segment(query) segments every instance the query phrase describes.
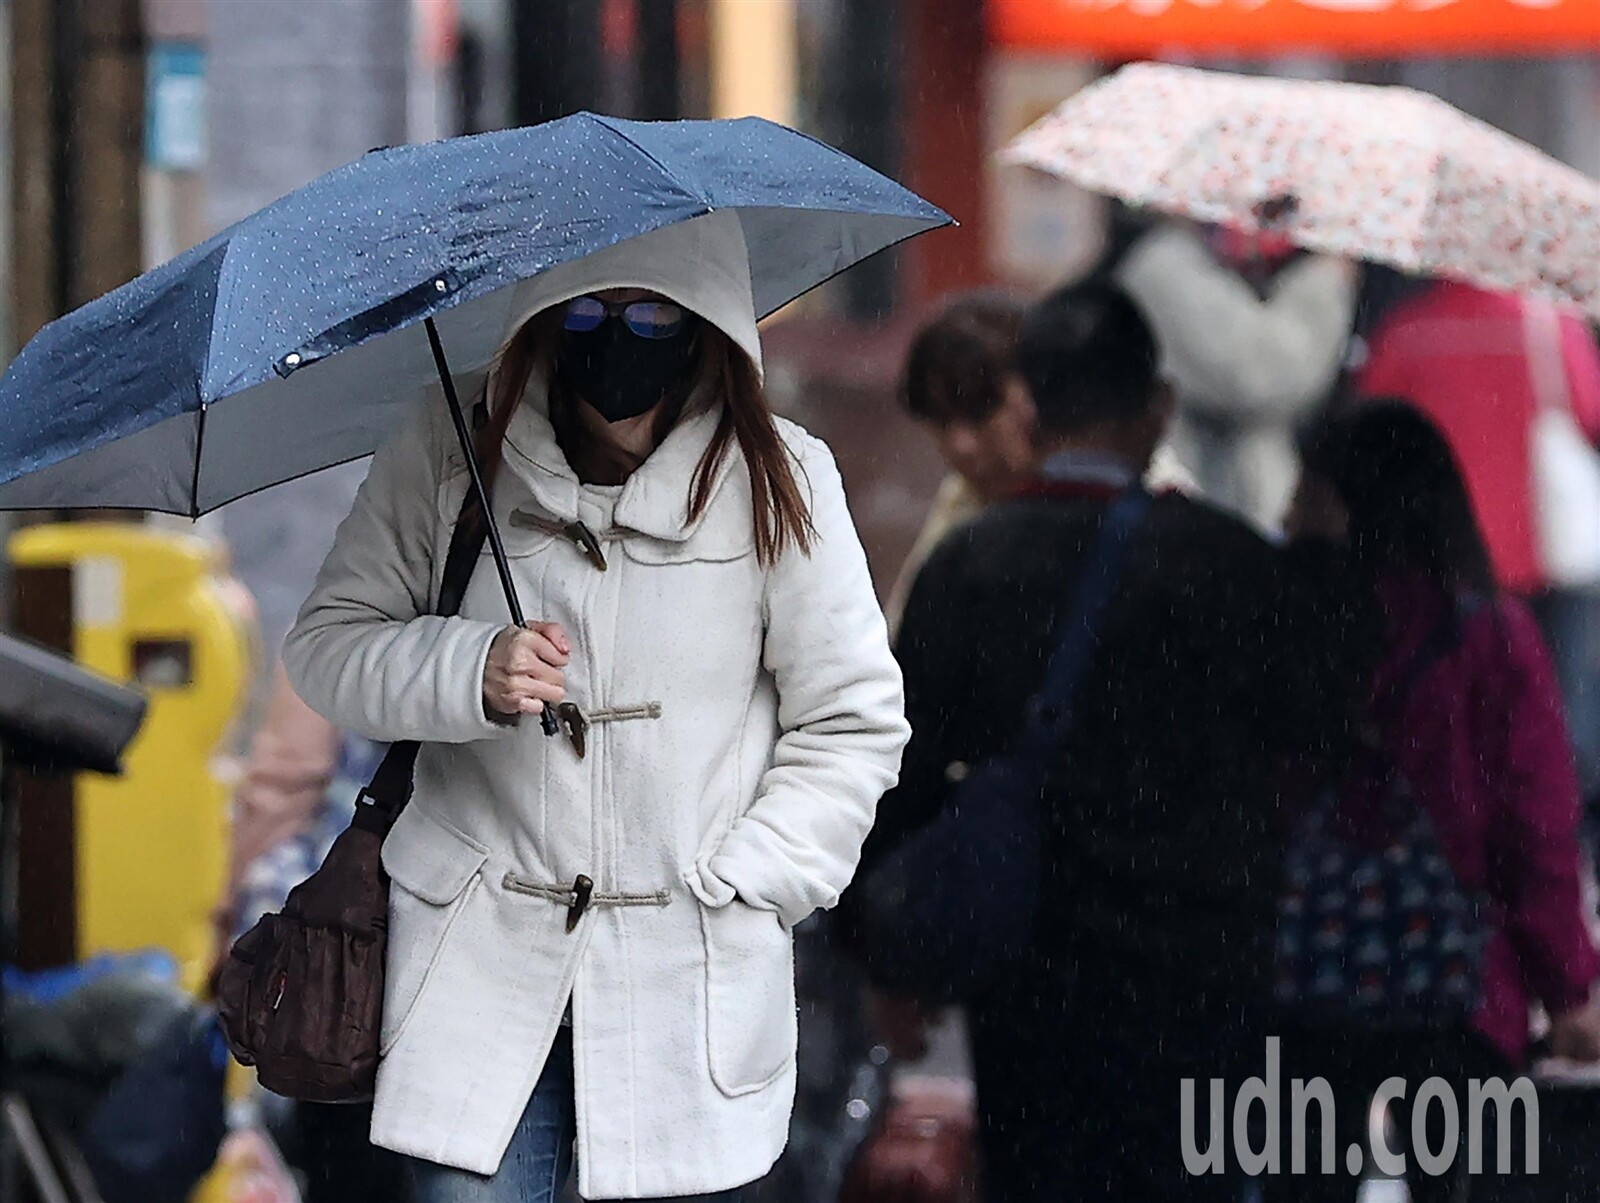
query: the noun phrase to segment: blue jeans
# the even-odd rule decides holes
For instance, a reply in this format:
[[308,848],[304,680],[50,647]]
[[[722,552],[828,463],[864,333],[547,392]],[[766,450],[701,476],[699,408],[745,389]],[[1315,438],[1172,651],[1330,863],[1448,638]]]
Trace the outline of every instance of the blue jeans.
[[[410,1178],[412,1203],[558,1203],[571,1171],[575,1124],[573,1061],[570,1028],[560,1029],[544,1068],[498,1171],[490,1178],[415,1158],[406,1158]],[[684,1199],[683,1203],[738,1203],[738,1190]]]

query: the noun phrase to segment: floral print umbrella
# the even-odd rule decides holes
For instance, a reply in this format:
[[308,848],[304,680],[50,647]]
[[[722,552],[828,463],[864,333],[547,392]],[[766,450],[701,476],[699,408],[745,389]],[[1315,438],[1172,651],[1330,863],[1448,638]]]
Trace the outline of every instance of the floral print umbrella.
[[1600,183],[1432,96],[1402,88],[1245,77],[1158,64],[1136,64],[1094,83],[1024,132],[1002,154],[1005,161],[1031,166],[1132,204],[1248,229],[1280,231],[1307,250],[1385,263],[1410,273],[1453,277],[1491,290],[1531,292],[1576,305],[1600,319]]

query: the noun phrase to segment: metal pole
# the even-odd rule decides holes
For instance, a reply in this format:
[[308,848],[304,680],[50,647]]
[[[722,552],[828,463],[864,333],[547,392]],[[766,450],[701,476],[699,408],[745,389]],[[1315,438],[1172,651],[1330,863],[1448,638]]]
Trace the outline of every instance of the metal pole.
[[[898,0],[844,0],[837,10],[837,25],[829,50],[830,85],[826,93],[837,125],[831,140],[845,151],[885,174],[898,175],[901,152],[899,28],[904,17]],[[849,315],[857,320],[874,321],[885,319],[895,306],[898,256],[894,251],[871,258],[842,278]]]
[[638,42],[634,56],[637,79],[638,117],[651,120],[671,120],[679,117],[681,108],[681,59],[678,38],[678,0],[636,0]]
[[[508,557],[491,507],[488,491],[483,480],[473,440],[464,415],[435,322],[431,316],[424,321],[436,367],[468,469],[471,487],[478,501],[497,570],[514,625],[524,627],[526,623],[510,570]],[[546,735],[556,735],[560,729],[551,706],[545,706],[540,715],[541,727]]]
[[594,0],[512,0],[512,74],[513,124],[520,126],[540,123],[600,105],[602,66],[600,18],[602,5]]

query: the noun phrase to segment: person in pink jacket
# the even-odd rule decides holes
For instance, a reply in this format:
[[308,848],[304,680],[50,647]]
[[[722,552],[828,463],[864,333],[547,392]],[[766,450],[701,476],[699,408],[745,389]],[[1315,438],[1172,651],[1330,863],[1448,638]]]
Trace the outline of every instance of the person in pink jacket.
[[[1594,562],[1593,545],[1600,544],[1600,513],[1588,521],[1569,512],[1554,520],[1538,506],[1539,447],[1536,432],[1541,408],[1566,409],[1581,435],[1600,443],[1600,351],[1582,319],[1536,299],[1486,291],[1454,281],[1410,282],[1403,297],[1380,314],[1364,337],[1367,354],[1354,383],[1361,397],[1403,397],[1429,416],[1442,432],[1460,464],[1499,587],[1529,599],[1552,650],[1577,756],[1580,786],[1586,798],[1600,793],[1600,574],[1590,570],[1576,579],[1551,554]],[[1560,473],[1585,472],[1584,465],[1563,457],[1544,468]],[[1588,554],[1566,545],[1573,538],[1591,544]],[[1592,451],[1589,475],[1600,471]]]
[[[1413,1092],[1432,1075],[1454,1084],[1465,1115],[1465,1080],[1519,1074],[1528,1055],[1530,1003],[1540,1002],[1551,1016],[1550,1051],[1581,1062],[1600,1060],[1600,1018],[1593,992],[1600,962],[1591,939],[1580,882],[1579,794],[1559,689],[1537,625],[1524,602],[1498,589],[1460,471],[1445,439],[1429,419],[1411,405],[1376,401],[1334,420],[1311,443],[1291,523],[1298,531],[1348,539],[1357,569],[1371,575],[1385,623],[1370,680],[1372,701],[1362,719],[1430,822],[1445,860],[1466,893],[1487,898],[1488,938],[1477,967],[1481,1001],[1465,1028],[1379,1030],[1309,1025],[1286,1041],[1285,1076],[1326,1076],[1336,1092],[1340,1151],[1364,1135],[1367,1098],[1389,1076],[1405,1078]],[[1290,1193],[1296,1199],[1353,1199],[1358,1180],[1337,1175],[1299,1180]],[[1461,1199],[1466,1182],[1422,1176],[1413,1159],[1412,1200]],[[1401,1101],[1400,1131],[1413,1130]]]
[[[1450,281],[1434,281],[1404,299],[1385,312],[1367,338],[1367,352],[1356,381],[1357,392],[1365,398],[1402,397],[1416,406],[1439,427],[1458,461],[1487,545],[1495,578],[1503,588],[1530,597],[1555,585],[1540,550],[1540,520],[1535,502],[1533,429],[1541,402],[1533,359],[1547,351],[1530,338],[1528,311],[1542,302]],[[1555,316],[1555,340],[1549,352],[1559,356],[1559,395],[1548,402],[1568,406],[1579,427],[1592,439],[1600,442],[1600,351],[1583,321],[1572,313]]]

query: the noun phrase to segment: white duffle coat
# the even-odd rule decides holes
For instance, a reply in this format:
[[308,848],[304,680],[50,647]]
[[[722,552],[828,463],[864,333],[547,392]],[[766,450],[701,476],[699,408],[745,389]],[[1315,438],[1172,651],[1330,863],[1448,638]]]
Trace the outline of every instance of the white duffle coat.
[[[341,726],[376,738],[423,740],[413,799],[386,842],[382,857],[393,882],[382,1061],[371,1136],[379,1146],[480,1173],[496,1171],[571,999],[580,1191],[589,1198],[657,1197],[718,1191],[761,1177],[784,1147],[794,1088],[796,1017],[790,929],[815,909],[832,905],[850,879],[879,797],[894,781],[906,735],[900,680],[833,458],[820,441],[781,421],[817,533],[809,555],[790,547],[770,569],[756,559],[746,464],[730,454],[701,519],[685,519],[691,477],[719,417],[715,407],[684,419],[621,488],[581,485],[560,452],[536,385],[512,419],[493,504],[528,616],[561,622],[573,644],[566,691],[589,721],[584,757],[568,737],[546,738],[532,716],[509,729],[485,717],[481,688],[486,654],[508,611],[486,549],[456,618],[429,616],[467,476],[443,402],[429,399],[380,451],[284,651],[293,684],[304,699]],[[565,929],[571,889],[579,874],[594,880],[594,898],[573,932]],[[604,570],[555,527],[579,520],[599,536]]]

